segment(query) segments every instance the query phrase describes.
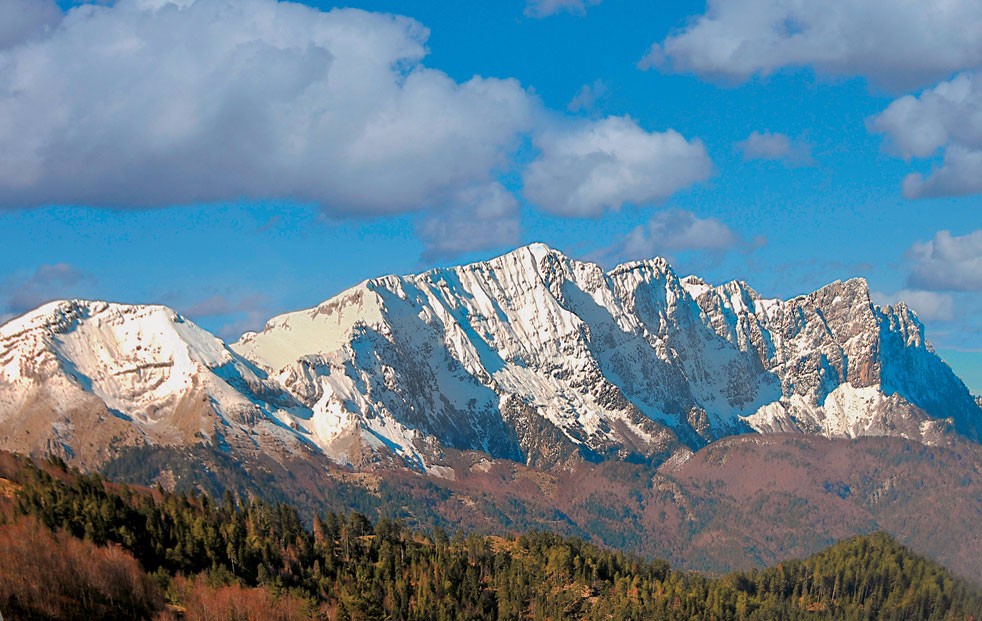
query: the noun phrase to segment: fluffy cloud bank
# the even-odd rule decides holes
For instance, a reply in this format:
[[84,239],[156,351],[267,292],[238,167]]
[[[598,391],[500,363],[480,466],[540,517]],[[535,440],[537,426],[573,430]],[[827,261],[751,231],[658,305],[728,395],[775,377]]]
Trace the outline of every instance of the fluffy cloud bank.
[[[275,199],[315,203],[331,214],[367,217],[425,210],[419,233],[435,257],[465,250],[447,237],[467,233],[471,249],[513,243],[518,239],[518,201],[497,182],[504,173],[523,172],[513,156],[530,139],[540,152],[524,172],[526,197],[554,213],[594,217],[625,202],[644,203],[659,200],[708,176],[713,168],[702,144],[671,131],[648,132],[629,119],[572,120],[547,109],[516,80],[475,77],[461,83],[423,64],[428,31],[413,19],[349,9],[325,11],[299,4],[272,0],[120,0],[111,4],[82,4],[63,14],[50,0],[0,0],[0,207],[17,208],[56,204],[143,208],[218,201]],[[581,11],[597,0],[541,0],[528,5],[540,16],[563,10]]]
[[0,49],[6,48],[25,41],[37,36],[56,25],[60,21],[61,13],[53,0],[2,0],[0,4]]
[[[930,157],[942,151],[943,159],[929,174],[911,173],[903,182],[903,194],[910,198],[974,194],[982,192],[982,35],[982,3],[975,0],[914,1],[879,0],[830,0],[826,2],[805,2],[801,0],[708,0],[705,13],[691,20],[682,30],[653,45],[640,63],[640,67],[694,73],[705,77],[738,82],[786,68],[809,67],[821,74],[836,76],[862,76],[879,87],[899,92],[934,85],[919,96],[903,96],[870,122],[870,129],[886,134],[889,142],[905,159]],[[777,135],[765,143],[750,136],[743,151],[771,152],[783,148]]]
[[875,0],[829,0],[825,2],[809,2],[801,0],[708,0],[706,12],[693,20],[682,31],[654,44],[642,61],[642,65],[730,80],[742,81],[756,74],[766,75],[784,67],[809,66],[824,74],[851,76],[861,75],[880,85],[895,89],[923,86],[948,77],[953,72],[982,64],[982,3],[972,0],[919,1]]
[[982,73],[964,73],[951,80],[943,82],[917,96],[910,95],[894,100],[885,111],[870,120],[870,128],[887,136],[888,147],[906,159],[931,157],[943,150],[943,161],[926,177],[917,172],[909,174],[903,182],[904,195],[910,198],[972,194],[982,192]]
[[982,230],[977,230],[961,236],[952,235],[949,231],[943,230],[936,233],[932,239],[914,244],[906,252],[910,267],[905,288],[892,293],[874,292],[873,297],[878,304],[885,305],[903,301],[916,312],[921,319],[927,321],[950,321],[963,322],[957,329],[966,332],[965,337],[974,330],[965,324],[978,315],[977,307],[978,297],[977,292],[982,291]]
[[411,19],[352,10],[319,11],[302,5],[268,0],[220,0],[172,3],[161,0],[121,0],[112,6],[82,5],[68,12],[56,27],[0,50],[0,201],[11,207],[63,202],[115,206],[150,206],[235,199],[284,198],[316,202],[335,212],[379,214],[417,209],[443,201],[465,187],[488,180],[498,166],[505,165],[520,133],[530,129],[537,104],[516,81],[476,77],[461,84],[422,64],[428,31]]
[[608,210],[618,210],[624,203],[642,204],[660,201],[681,189],[708,178],[713,173],[713,166],[701,140],[690,141],[674,131],[647,132],[628,117],[611,117],[604,119],[544,130],[533,140],[541,155],[526,168],[524,175],[524,194],[529,200],[550,212],[565,216],[596,217]]
[[962,236],[954,236],[948,231],[940,231],[930,240],[912,245],[907,254],[915,262],[908,280],[908,286],[912,288],[937,291],[982,291],[982,229]]

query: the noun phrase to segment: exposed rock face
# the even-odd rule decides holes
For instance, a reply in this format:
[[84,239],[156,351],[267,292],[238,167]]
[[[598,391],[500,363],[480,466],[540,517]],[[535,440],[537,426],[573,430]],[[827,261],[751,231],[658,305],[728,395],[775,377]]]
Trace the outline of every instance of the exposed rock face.
[[[542,467],[611,459],[658,462],[724,436],[751,431],[794,431],[832,436],[897,435],[932,442],[951,429],[978,441],[982,411],[967,389],[924,341],[922,326],[905,306],[881,308],[872,304],[865,281],[852,279],[788,301],[764,299],[741,281],[713,287],[694,277],[679,278],[663,259],[625,264],[606,273],[595,264],[572,260],[538,243],[486,262],[402,277],[390,276],[369,280],[313,308],[277,317],[230,347],[166,308],[72,301],[51,304],[0,327],[0,444],[28,443],[38,452],[53,441],[71,453],[92,452],[91,460],[112,449],[113,442],[95,433],[90,449],[78,446],[77,420],[68,414],[83,407],[117,444],[221,441],[238,450],[293,451],[315,446],[337,461],[358,464],[393,453],[424,469],[436,467],[445,448],[476,450]],[[25,418],[37,411],[48,412],[41,432],[26,433]]]
[[[702,293],[697,299],[709,318],[716,331],[745,350],[759,352],[767,370],[781,379],[782,397],[746,418],[757,431],[807,431],[829,436],[892,435],[931,441],[952,424],[962,434],[978,441],[982,412],[964,385],[924,341],[923,326],[903,303],[882,309],[871,302],[866,281],[855,279],[843,283],[835,282],[814,293],[785,302],[761,301],[758,295],[742,283],[732,283]],[[744,309],[727,322],[726,297],[731,308]]]
[[691,448],[723,436],[746,431],[798,431],[832,436],[897,435],[931,441],[950,426],[977,439],[982,413],[964,386],[923,340],[923,327],[906,307],[880,308],[872,304],[864,280],[834,283],[812,294],[785,301],[764,299],[740,281],[712,287],[693,277],[679,278],[662,259],[626,264],[606,273],[595,264],[574,261],[542,245],[532,245],[487,262],[409,276],[372,279],[313,309],[276,317],[261,332],[246,335],[232,347],[276,376],[313,413],[312,426],[322,447],[343,430],[362,429],[366,438],[412,455],[423,438],[434,437],[446,445],[534,463],[542,460],[541,438],[527,431],[529,419],[542,419],[535,427],[588,458],[651,459],[679,449],[673,437]]

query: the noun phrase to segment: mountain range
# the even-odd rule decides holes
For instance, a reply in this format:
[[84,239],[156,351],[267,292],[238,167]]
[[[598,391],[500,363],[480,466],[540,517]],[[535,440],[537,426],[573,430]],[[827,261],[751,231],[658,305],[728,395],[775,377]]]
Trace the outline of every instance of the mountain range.
[[[233,343],[226,343],[168,307],[78,300],[54,301],[0,326],[0,448],[32,455],[57,454],[82,467],[170,487],[236,488],[289,499],[314,511],[337,502],[362,503],[386,494],[394,507],[375,507],[420,522],[432,519],[486,530],[544,527],[670,558],[684,566],[719,570],[766,564],[793,554],[809,554],[847,535],[886,527],[908,545],[981,576],[979,536],[967,527],[933,528],[942,509],[965,525],[982,520],[982,406],[925,340],[924,327],[906,305],[876,306],[864,279],[837,282],[789,300],[765,298],[741,280],[714,286],[694,276],[679,276],[663,258],[627,263],[606,271],[594,263],[574,260],[540,243],[483,262],[404,276],[372,278],[310,309],[280,315]],[[904,515],[904,506],[919,507],[922,515]]]
[[28,452],[53,451],[96,465],[121,445],[209,443],[265,452],[316,451],[336,462],[358,466],[394,457],[414,467],[437,472],[445,449],[482,451],[492,457],[546,467],[578,460],[663,461],[669,457],[684,458],[710,441],[742,433],[796,432],[831,437],[893,435],[936,444],[951,432],[977,441],[982,435],[982,408],[925,340],[923,326],[905,305],[877,307],[863,279],[836,282],[791,300],[767,299],[739,280],[714,287],[693,276],[679,277],[662,258],[625,264],[606,272],[595,264],[575,260],[535,243],[489,261],[413,275],[372,278],[312,308],[271,318],[264,328],[228,345],[169,308],[76,300],[52,302],[0,327],[0,447]]

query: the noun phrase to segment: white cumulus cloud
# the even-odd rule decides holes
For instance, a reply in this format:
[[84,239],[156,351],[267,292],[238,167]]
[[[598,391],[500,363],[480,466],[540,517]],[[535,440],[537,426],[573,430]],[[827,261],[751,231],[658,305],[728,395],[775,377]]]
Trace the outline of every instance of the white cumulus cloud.
[[587,121],[541,131],[533,138],[540,155],[524,170],[524,194],[531,202],[550,212],[565,216],[598,217],[608,210],[618,210],[624,203],[645,204],[660,201],[681,189],[708,178],[713,173],[713,165],[701,141],[687,139],[673,130],[662,132],[647,132],[628,117],[610,117],[597,121]]
[[457,194],[452,202],[440,209],[430,211],[419,227],[419,234],[426,247],[423,259],[451,258],[466,252],[498,248],[517,244],[520,238],[519,204],[515,197],[498,183],[466,189]]
[[598,102],[606,96],[607,92],[607,86],[603,81],[598,79],[591,84],[586,84],[581,87],[567,105],[567,109],[571,112],[588,112],[593,110]]
[[675,260],[678,253],[698,253],[711,262],[719,261],[728,252],[751,252],[765,244],[767,239],[760,237],[749,241],[718,218],[702,218],[689,211],[680,209],[668,209],[657,213],[645,223],[637,226],[616,244],[598,253],[598,259],[607,262],[616,262],[660,256]]
[[382,214],[425,208],[477,183],[487,183],[506,162],[520,135],[529,129],[539,104],[516,81],[476,77],[462,83],[422,64],[428,31],[412,19],[345,9],[325,12],[298,4],[268,0],[121,0],[110,6],[85,4],[68,11],[57,28],[37,28],[37,35],[0,49],[0,204],[13,207],[60,203],[106,206],[156,206],[237,199],[280,198],[315,202],[337,213]]
[[962,73],[917,95],[908,95],[895,100],[881,113],[872,118],[869,123],[871,129],[886,136],[888,148],[907,160],[931,157],[943,151],[943,161],[926,177],[918,173],[911,173],[903,182],[904,195],[911,198],[973,194],[982,192],[982,73]]
[[871,296],[874,302],[882,306],[890,306],[903,302],[916,313],[921,320],[928,321],[950,321],[955,318],[954,301],[951,295],[937,292],[920,290],[903,289],[892,293],[871,292]]
[[798,166],[809,165],[813,163],[810,145],[800,140],[794,140],[784,134],[778,133],[753,131],[745,140],[736,143],[735,147],[742,153],[745,160],[765,160],[780,161],[790,166]]
[[[713,166],[701,142],[673,131],[647,132],[629,118],[575,119],[547,108],[515,79],[475,77],[462,82],[424,64],[428,30],[413,19],[352,9],[321,10],[298,3],[272,0],[131,0],[81,4],[63,13],[49,0],[0,0],[0,208],[27,208],[56,204],[119,208],[144,208],[199,203],[270,199],[314,203],[332,215],[369,217],[423,211],[418,231],[431,257],[516,243],[520,236],[517,199],[499,183],[505,175],[522,174],[525,196],[555,214],[595,217],[624,203],[651,203],[710,176]],[[531,5],[538,14],[584,10],[596,1],[544,0]],[[573,107],[583,111],[604,95],[602,81],[581,92]],[[539,152],[527,167],[516,156],[530,139]]]
[[32,39],[43,34],[57,25],[61,18],[61,12],[53,0],[0,0],[0,50]]
[[707,250],[717,252],[724,252],[733,248],[740,243],[740,237],[726,224],[715,218],[700,218],[688,211],[673,209],[658,213],[645,224],[635,227],[627,236],[623,245],[623,253],[628,256],[648,257],[677,251],[692,250]]
[[975,0],[829,0],[822,2],[799,0],[708,0],[705,13],[693,19],[680,31],[653,45],[641,63],[642,67],[655,67],[741,82],[756,74],[765,75],[785,67],[811,67],[824,74],[848,76],[861,75],[880,85],[894,90],[926,85],[947,77],[954,72],[982,65],[982,4]]
[[912,288],[937,291],[982,291],[982,229],[960,236],[956,236],[945,230],[937,232],[933,239],[915,244],[908,250],[908,256],[915,262],[908,278],[908,286]]

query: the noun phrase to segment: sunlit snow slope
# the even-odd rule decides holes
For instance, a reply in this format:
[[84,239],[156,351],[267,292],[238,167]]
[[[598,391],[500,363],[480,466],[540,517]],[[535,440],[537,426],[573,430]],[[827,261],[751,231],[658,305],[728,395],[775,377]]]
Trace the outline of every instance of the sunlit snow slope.
[[882,308],[872,304],[865,281],[838,282],[788,301],[764,299],[742,281],[712,286],[693,276],[681,278],[661,259],[620,265],[607,273],[595,264],[572,260],[539,243],[489,261],[416,275],[371,279],[313,308],[272,318],[261,332],[247,334],[230,347],[168,308],[75,301],[51,303],[0,327],[0,446],[33,453],[53,449],[94,463],[126,445],[208,442],[224,450],[281,453],[315,449],[340,462],[360,464],[394,454],[435,473],[447,448],[474,450],[543,467],[608,459],[657,462],[734,433],[793,431],[831,436],[898,435],[933,443],[953,431],[978,441],[982,417],[979,404],[924,340],[923,327],[904,305]]
[[179,444],[204,440],[223,445],[237,441],[255,444],[250,435],[264,436],[267,445],[289,448],[303,441],[293,428],[290,413],[304,414],[303,408],[280,386],[263,378],[264,373],[228,349],[223,342],[166,307],[124,305],[73,300],[51,303],[0,327],[0,440],[4,447],[29,451],[44,448],[82,457],[84,461],[99,461],[121,446],[146,443]]
[[801,431],[833,436],[898,435],[931,441],[950,426],[976,439],[982,414],[966,388],[924,342],[922,326],[905,306],[880,308],[872,304],[865,281],[836,282],[814,293],[787,301],[764,299],[741,281],[713,287],[693,277],[679,278],[662,259],[626,264],[605,273],[599,266],[570,259],[539,243],[490,261],[417,275],[372,279],[314,308],[273,318],[262,332],[247,334],[232,348],[264,368],[314,413],[311,427],[318,443],[341,459],[354,436],[406,455],[425,455],[429,437],[445,445],[530,461],[559,459],[566,453],[543,454],[542,436],[587,458],[651,458],[676,450],[675,437],[688,447],[743,431]]

